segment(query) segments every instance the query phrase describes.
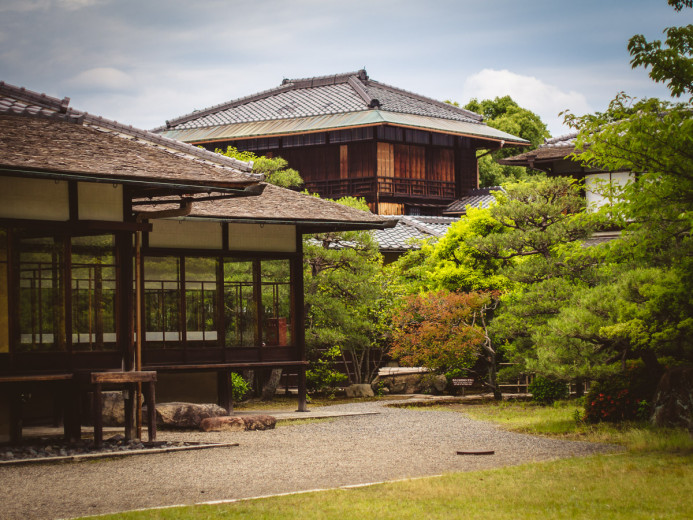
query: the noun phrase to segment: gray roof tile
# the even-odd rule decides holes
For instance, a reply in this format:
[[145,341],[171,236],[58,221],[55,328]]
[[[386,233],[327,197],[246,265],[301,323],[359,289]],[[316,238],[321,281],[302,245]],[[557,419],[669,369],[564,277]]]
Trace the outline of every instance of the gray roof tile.
[[396,220],[398,224],[393,228],[373,231],[375,238],[379,245],[381,251],[401,252],[419,248],[418,240],[432,239],[436,240],[445,234],[451,224],[460,219],[448,217],[429,217],[399,216],[397,217],[388,217]]
[[500,186],[493,187],[481,188],[470,190],[462,197],[453,202],[444,210],[443,214],[458,215],[466,214],[466,206],[488,208],[491,203],[495,201],[495,198],[492,192],[497,191],[503,191]]
[[426,116],[465,122],[481,123],[482,117],[472,112],[429,98],[371,80],[363,70],[352,73],[303,79],[286,80],[278,87],[183,116],[167,122],[167,126],[156,131],[168,129],[184,130],[241,123],[357,112],[378,108],[384,111]]

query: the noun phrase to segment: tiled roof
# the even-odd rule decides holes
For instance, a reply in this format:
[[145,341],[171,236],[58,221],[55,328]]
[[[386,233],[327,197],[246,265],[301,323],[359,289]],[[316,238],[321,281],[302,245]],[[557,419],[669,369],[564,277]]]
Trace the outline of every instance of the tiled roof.
[[0,82],[0,167],[26,171],[32,169],[49,170],[56,173],[100,176],[114,179],[149,180],[158,182],[183,183],[191,185],[246,186],[262,180],[262,176],[251,174],[252,164],[225,157],[183,143],[70,108],[68,97],[62,100]]
[[381,251],[402,252],[419,248],[417,241],[427,239],[436,239],[444,235],[451,224],[460,219],[447,217],[401,216],[394,217],[385,217],[397,222],[394,228],[373,231],[374,236],[378,244]]
[[488,208],[491,203],[495,201],[495,198],[492,192],[497,191],[502,191],[502,187],[498,186],[493,187],[481,188],[470,190],[462,197],[451,203],[443,212],[445,215],[462,215],[466,214],[466,206]]
[[[200,191],[211,191],[228,186],[239,187],[257,184],[263,176],[250,173],[252,165],[154,134],[69,108],[69,99],[60,100],[0,82],[0,169],[14,173],[72,175],[116,182],[165,182],[179,185],[211,187]],[[393,225],[388,219],[366,212],[267,184],[261,195],[250,197],[196,201],[194,195],[190,217],[224,220],[245,220],[304,224],[305,230],[334,229],[365,229],[380,228]],[[181,207],[179,196],[154,198],[155,205],[145,198],[136,209],[157,211]],[[171,199],[172,204],[158,204]]]
[[312,78],[296,79],[287,79],[278,87],[183,116],[167,122],[166,127],[159,128],[154,131],[190,129],[249,122],[275,120],[363,111],[377,109],[385,111],[437,117],[443,119],[480,123],[482,119],[478,114],[429,98],[371,80],[364,69],[356,72]]
[[[380,228],[393,225],[389,219],[371,213],[276,186],[267,184],[261,195],[247,198],[232,198],[212,201],[194,202],[190,217],[195,218],[236,221],[261,221],[300,224],[317,228],[334,224],[349,225],[353,228]],[[176,208],[177,204],[165,204],[149,205],[147,199],[142,199],[139,203],[135,202],[135,209],[139,211],[156,211]],[[167,198],[161,197],[156,201],[163,201]]]
[[518,166],[526,166],[533,167],[534,163],[539,163],[547,161],[553,161],[563,159],[574,152],[577,133],[573,133],[550,139],[546,139],[544,143],[535,149],[518,155],[498,160],[498,164]]

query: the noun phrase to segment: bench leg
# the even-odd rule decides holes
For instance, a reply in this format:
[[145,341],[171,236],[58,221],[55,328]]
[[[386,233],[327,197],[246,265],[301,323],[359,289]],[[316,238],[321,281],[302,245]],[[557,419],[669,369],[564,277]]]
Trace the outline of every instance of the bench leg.
[[149,382],[147,386],[147,393],[146,397],[147,401],[148,419],[148,441],[151,442],[156,440],[156,425],[155,390],[155,382]]
[[124,400],[124,410],[125,432],[125,441],[129,441],[134,439],[136,435],[135,429],[134,416],[135,407],[134,406],[136,390],[136,384],[128,384],[124,386],[128,396]]
[[21,443],[23,426],[23,408],[21,387],[10,384],[10,442],[13,444],[17,444]]

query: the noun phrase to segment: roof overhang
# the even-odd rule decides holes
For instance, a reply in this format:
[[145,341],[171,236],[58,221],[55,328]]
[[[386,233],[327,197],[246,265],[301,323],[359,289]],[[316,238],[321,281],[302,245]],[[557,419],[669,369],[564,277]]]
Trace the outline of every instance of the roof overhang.
[[186,183],[156,179],[130,178],[122,176],[96,175],[90,173],[60,172],[36,168],[28,169],[0,165],[0,175],[18,176],[25,178],[39,178],[69,181],[76,181],[131,186],[135,191],[140,190],[144,193],[134,196],[151,196],[155,194],[159,196],[166,193],[221,193],[239,196],[251,196],[252,188],[258,185],[258,181],[250,179],[246,182],[233,182],[234,187],[221,187],[217,185],[202,183]]
[[517,146],[529,146],[530,142],[484,124],[426,116],[377,110],[364,110],[364,111],[286,119],[250,122],[191,129],[169,129],[162,132],[165,137],[196,144],[219,142],[231,140],[292,135],[371,126],[389,125],[436,132]]

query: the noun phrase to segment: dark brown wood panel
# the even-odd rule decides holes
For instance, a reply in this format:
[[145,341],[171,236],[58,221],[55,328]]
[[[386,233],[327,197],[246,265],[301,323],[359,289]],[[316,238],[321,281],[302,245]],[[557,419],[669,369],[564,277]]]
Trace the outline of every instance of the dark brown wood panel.
[[357,142],[348,144],[348,153],[349,175],[350,178],[374,177],[376,174],[376,149],[375,142]]

